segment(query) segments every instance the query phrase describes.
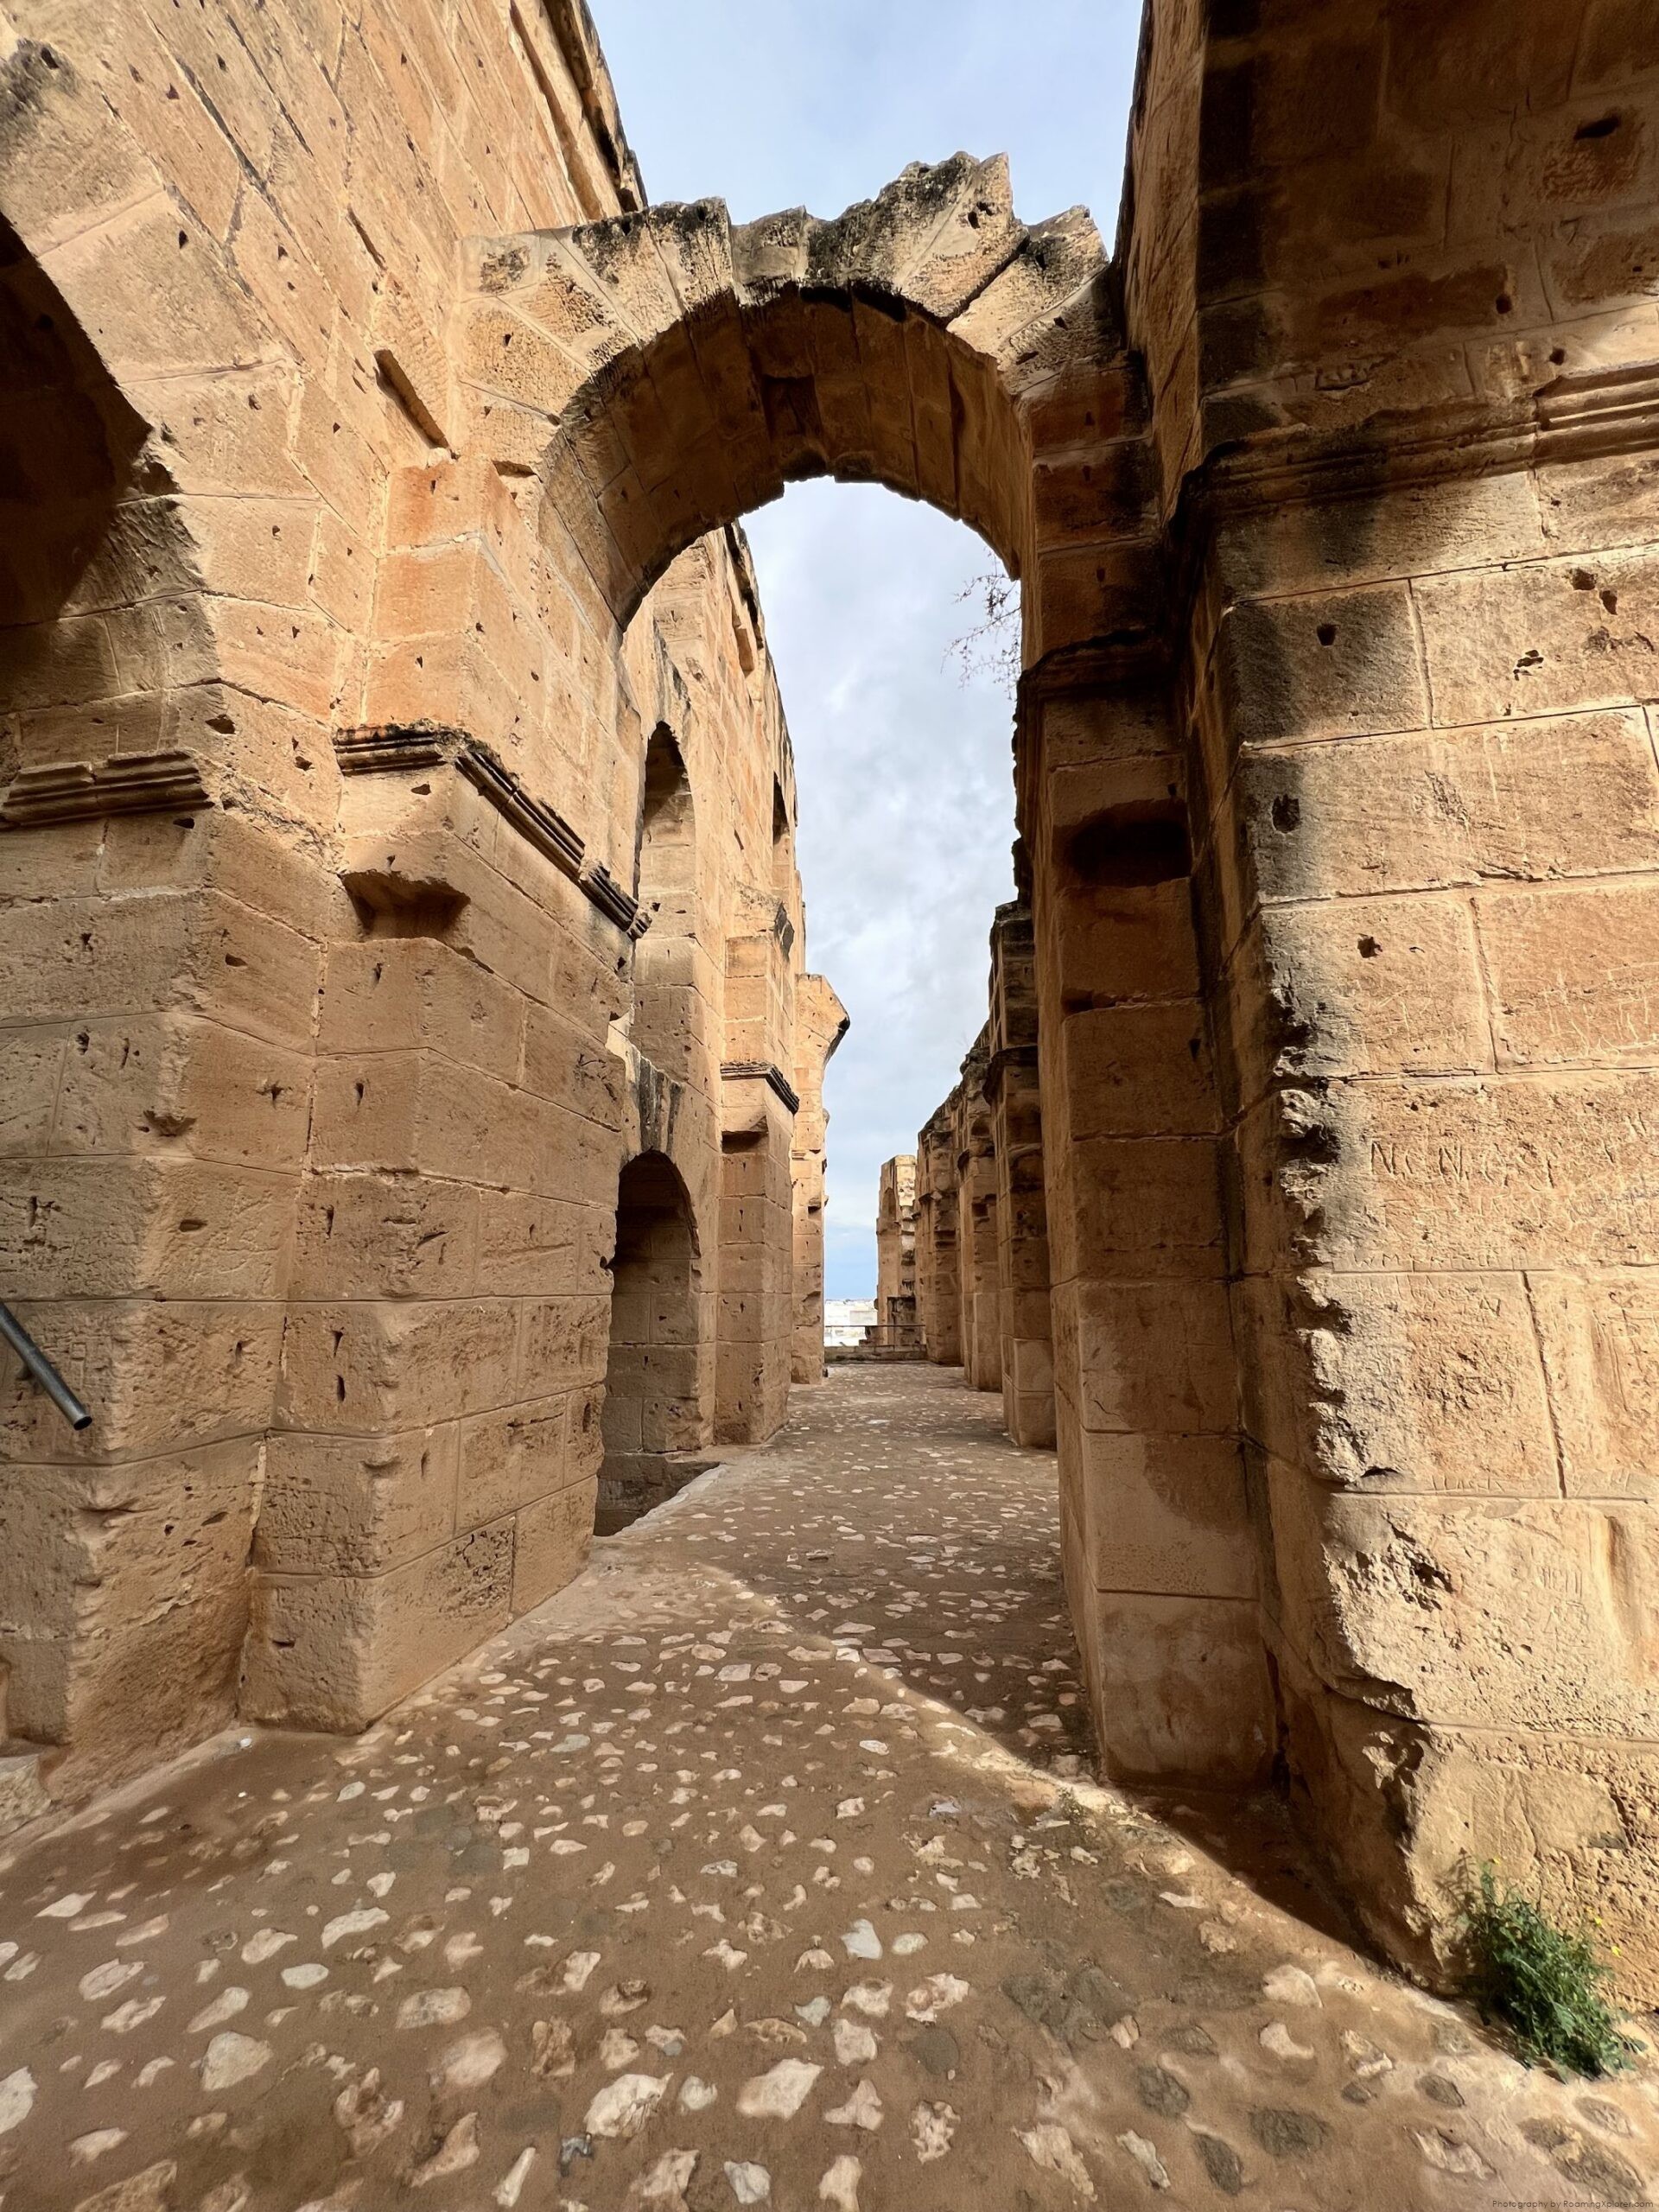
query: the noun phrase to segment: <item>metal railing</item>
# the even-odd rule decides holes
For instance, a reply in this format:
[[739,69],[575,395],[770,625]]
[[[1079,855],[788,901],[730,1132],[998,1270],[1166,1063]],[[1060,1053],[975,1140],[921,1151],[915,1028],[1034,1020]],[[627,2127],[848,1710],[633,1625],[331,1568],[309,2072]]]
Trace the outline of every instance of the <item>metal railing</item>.
[[15,1351],[32,1377],[77,1433],[92,1426],[93,1415],[67,1384],[4,1302],[0,1302],[0,1337]]

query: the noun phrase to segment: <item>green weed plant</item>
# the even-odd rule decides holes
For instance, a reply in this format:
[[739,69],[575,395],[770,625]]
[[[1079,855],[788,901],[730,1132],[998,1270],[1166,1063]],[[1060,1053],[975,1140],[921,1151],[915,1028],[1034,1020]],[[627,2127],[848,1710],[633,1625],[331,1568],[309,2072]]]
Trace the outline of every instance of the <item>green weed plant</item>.
[[1643,2046],[1624,2031],[1605,1993],[1616,1970],[1590,1929],[1576,1930],[1555,1925],[1533,1900],[1501,1881],[1490,1860],[1473,1869],[1465,1886],[1462,1929],[1469,1971],[1468,1990],[1484,2018],[1506,2028],[1524,2056],[1563,2075],[1600,2076],[1623,2069]]

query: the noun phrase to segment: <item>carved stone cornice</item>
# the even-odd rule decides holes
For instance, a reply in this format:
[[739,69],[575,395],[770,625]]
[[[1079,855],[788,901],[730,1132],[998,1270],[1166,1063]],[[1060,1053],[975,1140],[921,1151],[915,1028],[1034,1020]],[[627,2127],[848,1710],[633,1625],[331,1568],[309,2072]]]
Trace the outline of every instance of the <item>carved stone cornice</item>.
[[181,750],[145,754],[112,755],[98,763],[48,763],[24,768],[14,778],[0,805],[0,830],[14,830],[106,816],[198,807],[213,804],[195,757]]
[[600,912],[632,938],[638,938],[649,925],[649,916],[643,914],[638,902],[619,885],[602,864],[597,864],[579,880],[579,886]]
[[1659,448],[1659,361],[1565,375],[1536,392],[1506,403],[1472,401],[1379,418],[1358,429],[1324,432],[1296,428],[1254,436],[1236,448],[1217,453],[1193,474],[1184,502],[1206,520],[1261,507],[1339,499],[1383,487],[1508,471],[1530,464],[1587,460]]
[[762,1061],[734,1061],[721,1063],[721,1073],[723,1080],[764,1079],[792,1115],[799,1111],[800,1096],[776,1064]]
[[365,727],[336,734],[334,750],[343,775],[408,772],[435,766],[453,766],[532,849],[553,863],[612,925],[637,942],[649,926],[650,918],[600,863],[584,869],[585,842],[575,828],[552,807],[535,796],[491,749],[455,727],[422,721],[409,724]]
[[575,880],[579,874],[585,849],[584,842],[573,827],[551,807],[532,797],[520,780],[483,748],[470,742],[462,747],[455,762],[460,772],[534,848]]
[[453,727],[423,721],[413,723],[366,726],[336,733],[333,743],[340,773],[348,775],[410,770],[451,762],[470,741],[465,732]]
[[1035,1043],[1003,1046],[993,1052],[988,1060],[981,1086],[987,1102],[993,1105],[997,1103],[1008,1071],[1012,1069],[1026,1069],[1035,1073],[1039,1061],[1039,1048]]

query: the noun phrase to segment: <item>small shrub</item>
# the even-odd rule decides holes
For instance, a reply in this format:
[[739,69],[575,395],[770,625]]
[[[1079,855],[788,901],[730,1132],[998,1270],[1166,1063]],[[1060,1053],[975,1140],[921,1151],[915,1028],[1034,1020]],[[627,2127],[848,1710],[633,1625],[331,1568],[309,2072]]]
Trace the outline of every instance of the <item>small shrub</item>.
[[1622,2031],[1603,1992],[1613,1971],[1590,1933],[1556,1927],[1534,1902],[1498,1881],[1494,1865],[1485,1861],[1466,1882],[1462,1928],[1470,1969],[1469,1991],[1484,2018],[1503,2024],[1526,2057],[1567,2073],[1599,2076],[1624,2068],[1642,2045]]

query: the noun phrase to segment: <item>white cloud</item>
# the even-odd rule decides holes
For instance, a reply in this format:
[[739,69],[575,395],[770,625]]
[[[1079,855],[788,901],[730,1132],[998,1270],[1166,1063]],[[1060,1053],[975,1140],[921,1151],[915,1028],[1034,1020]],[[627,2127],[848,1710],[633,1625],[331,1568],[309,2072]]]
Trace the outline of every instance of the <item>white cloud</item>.
[[912,1146],[915,1132],[955,1081],[960,1059],[985,1017],[988,928],[995,903],[1012,895],[1013,803],[1010,700],[985,684],[964,690],[945,655],[972,613],[957,603],[957,589],[992,558],[963,526],[873,486],[800,486],[748,523],[797,758],[809,963],[832,980],[853,1022],[830,1068],[829,1294],[869,1295],[874,1288],[874,1223],[880,1161]]

